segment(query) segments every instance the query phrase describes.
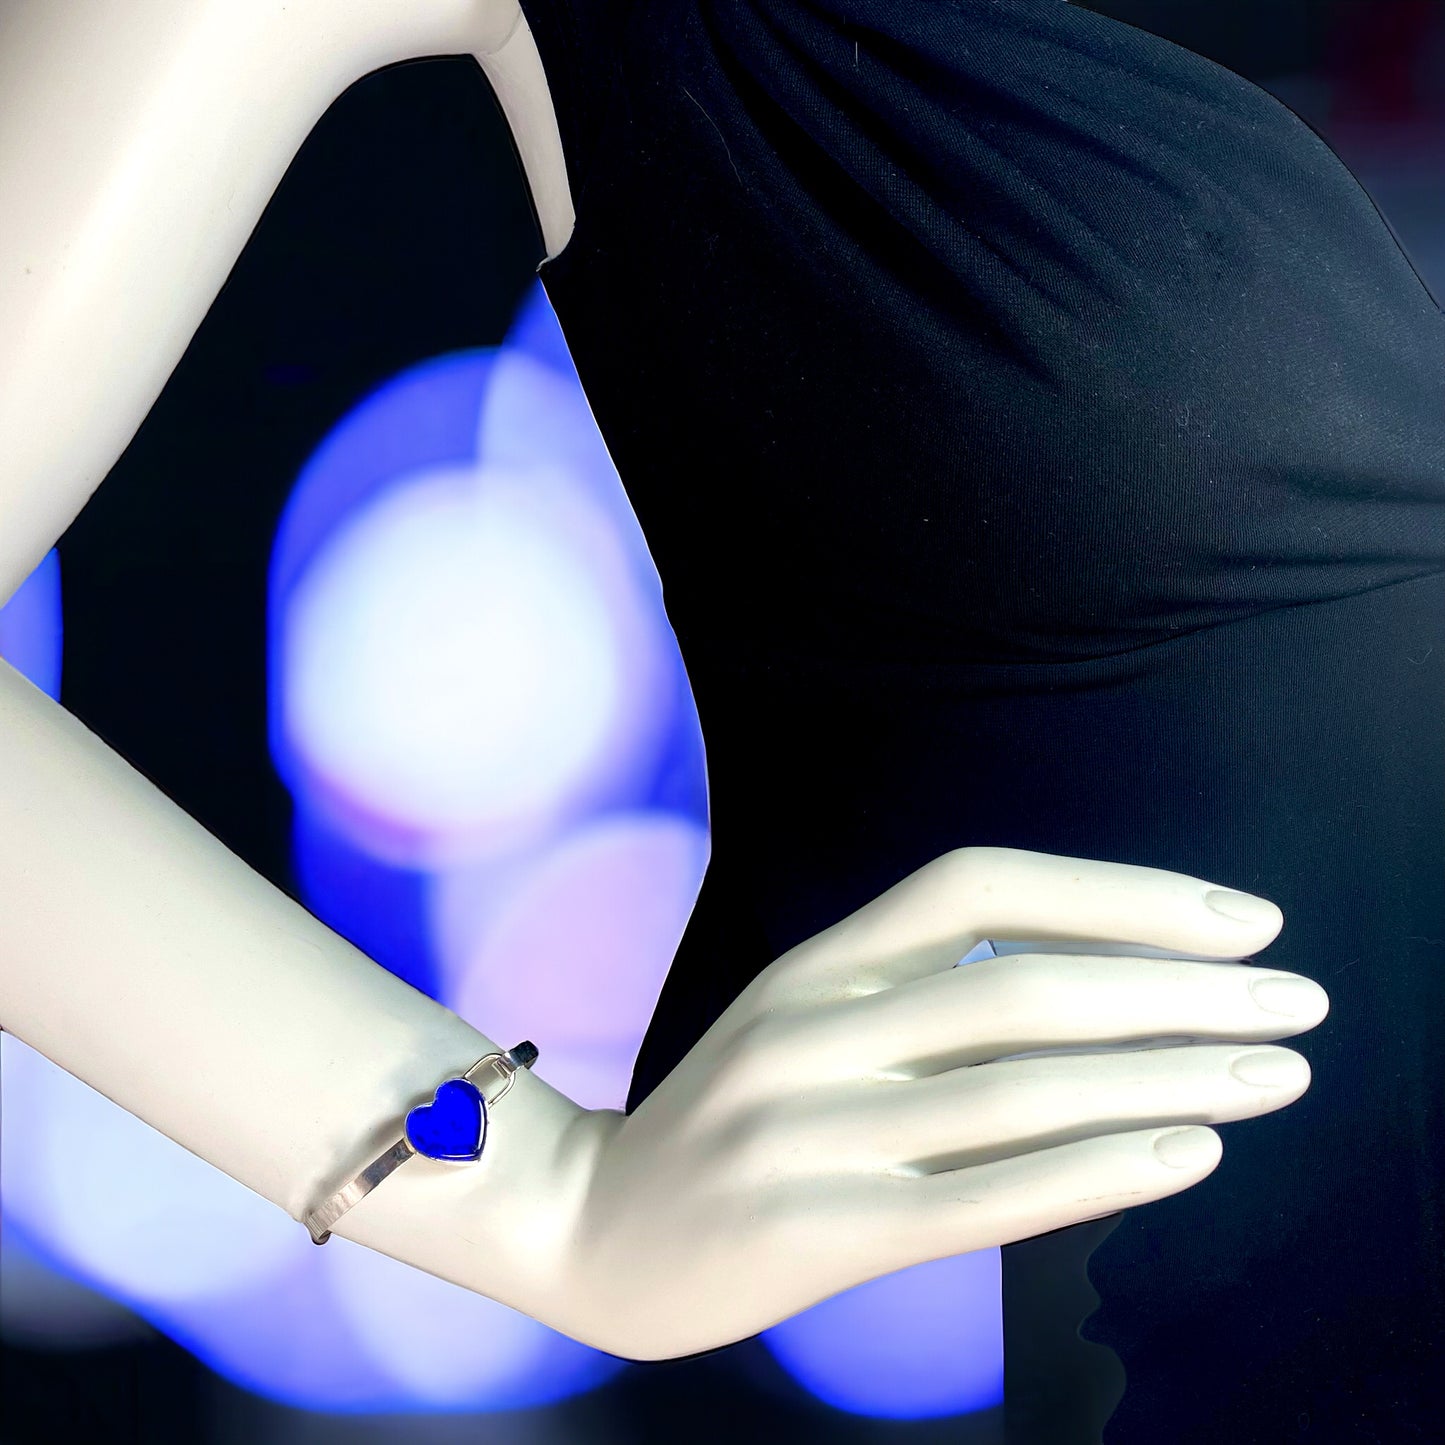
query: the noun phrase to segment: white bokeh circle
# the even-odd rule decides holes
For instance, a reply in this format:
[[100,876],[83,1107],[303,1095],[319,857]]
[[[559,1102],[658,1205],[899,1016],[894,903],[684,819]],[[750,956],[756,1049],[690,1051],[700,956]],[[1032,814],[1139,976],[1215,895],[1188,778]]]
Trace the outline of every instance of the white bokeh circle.
[[658,601],[641,588],[611,521],[582,484],[556,468],[539,465],[510,471],[450,467],[406,476],[345,519],[313,558],[286,602],[280,656],[283,727],[301,763],[302,787],[319,793],[318,805],[364,848],[388,861],[427,865],[514,849],[644,777],[655,759],[672,694],[673,643]]

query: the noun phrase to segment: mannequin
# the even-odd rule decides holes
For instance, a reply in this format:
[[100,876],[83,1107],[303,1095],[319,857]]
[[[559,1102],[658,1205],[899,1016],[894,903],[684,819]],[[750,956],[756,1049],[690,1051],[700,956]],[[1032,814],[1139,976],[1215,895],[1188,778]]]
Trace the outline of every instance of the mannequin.
[[[1214,1124],[1266,1114],[1302,1097],[1311,1079],[1299,1053],[1263,1046],[1320,1024],[1329,1001],[1310,980],[1240,963],[1275,940],[1284,920],[1277,906],[1168,870],[995,847],[950,850],[778,959],[758,976],[634,1114],[583,1109],[531,1073],[520,1074],[475,1169],[414,1159],[344,1216],[333,1232],[514,1307],[583,1342],[631,1359],[669,1358],[741,1339],[850,1286],[921,1261],[1000,1245],[1173,1195],[1205,1179],[1222,1157]],[[305,0],[301,3],[159,0],[97,10],[72,0],[20,0],[0,23],[0,595],[9,596],[78,513],[145,417],[310,127],[343,88],[378,66],[432,54],[473,53],[496,89],[522,158],[550,258],[565,247],[573,217],[557,130],[535,46],[512,0]],[[8,1031],[298,1220],[388,1144],[408,1107],[500,1045],[373,962],[249,868],[69,714],[8,666],[0,667],[0,1021]],[[1028,941],[1025,951],[951,969],[984,936]],[[1243,1058],[1263,1059],[1266,1073],[1234,1072]]]

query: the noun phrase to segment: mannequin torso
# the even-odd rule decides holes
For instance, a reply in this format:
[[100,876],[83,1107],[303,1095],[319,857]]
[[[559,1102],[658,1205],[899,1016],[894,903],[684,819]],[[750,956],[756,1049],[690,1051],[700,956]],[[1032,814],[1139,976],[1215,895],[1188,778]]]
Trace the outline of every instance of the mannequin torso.
[[[1293,1017],[1261,1010],[1246,986],[1274,970],[1219,966],[1267,947],[1282,921],[1268,904],[1247,924],[1209,910],[1205,880],[1179,873],[999,848],[954,849],[765,968],[634,1114],[582,1110],[534,1074],[521,1074],[476,1175],[413,1161],[344,1217],[335,1232],[485,1293],[614,1352],[657,1358],[738,1338],[849,1285],[910,1263],[1014,1240],[1175,1193],[1204,1178],[1220,1159],[1212,1130],[1190,1130],[1199,1153],[1171,1165],[1152,1152],[1162,1125],[1243,1118],[1280,1108],[1304,1093],[1309,1070],[1291,1050],[1267,1051],[1294,1071],[1278,1088],[1248,1085],[1230,1071],[1238,1054],[1315,1026],[1326,1006],[1317,988]],[[376,67],[435,53],[477,55],[513,128],[550,257],[566,246],[573,218],[555,117],[532,39],[511,2],[149,0],[124,7],[23,0],[0,17],[0,595],[10,595],[79,511],[145,417],[311,125],[344,87]],[[8,668],[0,668],[0,1017],[10,1032],[299,1219],[393,1138],[396,1120],[447,1071],[461,1072],[498,1044],[380,968],[249,869],[76,721]],[[949,966],[984,935],[1118,945],[1118,955],[1037,954],[954,971]],[[1193,1043],[1136,1057],[1100,1052],[1018,1059],[1015,1055],[1164,1037]],[[810,1227],[823,1213],[839,1227],[825,1236]],[[1134,944],[1167,959],[1127,957]]]

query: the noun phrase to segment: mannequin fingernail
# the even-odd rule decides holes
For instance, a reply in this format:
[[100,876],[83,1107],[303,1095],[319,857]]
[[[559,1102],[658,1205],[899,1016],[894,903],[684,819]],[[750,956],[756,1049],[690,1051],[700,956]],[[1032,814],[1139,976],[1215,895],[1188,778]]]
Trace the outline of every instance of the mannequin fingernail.
[[1319,1015],[1328,1002],[1325,991],[1311,980],[1293,977],[1270,977],[1254,981],[1250,986],[1251,995],[1258,1006],[1269,1012],[1292,1018],[1311,1017]]
[[1166,1165],[1181,1168],[1193,1167],[1205,1162],[1214,1155],[1216,1148],[1215,1138],[1210,1130],[1202,1127],[1189,1127],[1165,1133],[1155,1138],[1153,1148],[1156,1155]]
[[1281,923],[1282,911],[1272,902],[1255,896],[1221,889],[1214,889],[1206,893],[1204,901],[1212,910],[1234,921],[1251,924]]
[[1247,1085],[1271,1087],[1286,1087],[1303,1083],[1304,1073],[1298,1057],[1288,1051],[1274,1050],[1260,1050],[1240,1055],[1230,1062],[1230,1072],[1239,1080]]

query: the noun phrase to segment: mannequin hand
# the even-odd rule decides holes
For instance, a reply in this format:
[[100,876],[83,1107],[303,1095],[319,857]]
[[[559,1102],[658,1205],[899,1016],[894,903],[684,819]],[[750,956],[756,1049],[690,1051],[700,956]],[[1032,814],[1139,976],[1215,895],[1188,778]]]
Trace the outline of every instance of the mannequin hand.
[[[1298,1014],[1271,1013],[1253,1000],[1250,986],[1265,977],[1299,977],[1236,962],[1273,942],[1284,920],[1276,907],[1261,923],[1234,922],[1204,904],[1213,884],[1164,870],[991,847],[959,849],[928,864],[852,915],[783,955],[756,979],[633,1115],[594,1111],[594,1163],[564,1272],[567,1298],[556,1326],[614,1353],[637,1359],[674,1357],[745,1338],[846,1288],[920,1262],[997,1246],[1171,1195],[1205,1179],[1222,1155],[1217,1133],[1196,1127],[1188,1162],[1164,1163],[1152,1144],[1171,1127],[1233,1121],[1272,1111],[1301,1097],[1311,1078],[1304,1058],[1285,1048],[1264,1050],[1287,1068],[1283,1085],[1244,1084],[1229,1065],[1261,1043],[1314,1028],[1329,1008],[1325,992],[1306,983]],[[952,968],[982,937],[1107,941],[1234,961],[1020,952]],[[1020,1053],[1081,1047],[1099,1050],[1017,1058]],[[1171,1047],[1139,1047],[1166,1039],[1192,1041]]]

